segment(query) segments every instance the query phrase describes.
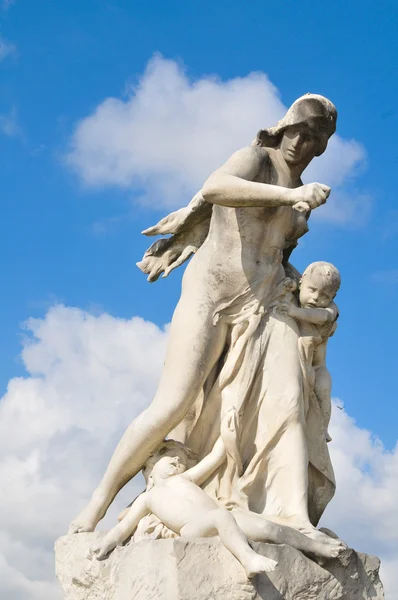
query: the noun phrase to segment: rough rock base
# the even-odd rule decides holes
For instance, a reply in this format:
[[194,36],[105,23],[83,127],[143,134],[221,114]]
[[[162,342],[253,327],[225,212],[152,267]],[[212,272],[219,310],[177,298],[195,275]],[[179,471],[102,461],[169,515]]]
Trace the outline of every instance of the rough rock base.
[[88,560],[85,553],[102,533],[90,533],[62,537],[56,542],[56,571],[65,593],[65,600],[384,600],[383,588],[378,575],[380,563],[379,558],[348,550],[338,559],[330,560],[322,567],[290,546],[265,544],[253,544],[258,552],[278,561],[278,567],[274,572],[258,576],[249,582],[240,564],[222,545],[217,539],[209,540],[184,541],[180,539],[161,540],[132,543],[122,548],[117,548],[108,559],[102,562]]

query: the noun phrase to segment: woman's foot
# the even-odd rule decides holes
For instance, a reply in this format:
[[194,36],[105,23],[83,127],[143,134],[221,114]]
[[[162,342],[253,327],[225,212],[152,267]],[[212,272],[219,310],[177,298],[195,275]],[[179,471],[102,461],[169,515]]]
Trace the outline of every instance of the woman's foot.
[[313,540],[313,544],[311,549],[311,553],[315,555],[316,557],[329,559],[338,557],[341,553],[345,551],[347,548],[346,544],[340,540],[335,540],[336,543],[332,544]]
[[331,546],[336,547],[340,547],[342,544],[345,550],[346,546],[343,541],[338,538],[333,538],[323,532],[319,530],[310,523],[305,523],[297,526],[297,530],[311,539],[315,542],[322,544]]
[[103,503],[93,497],[88,504],[71,523],[69,527],[68,533],[71,534],[86,532],[93,532],[97,524],[105,516],[105,511],[103,508]]
[[295,529],[315,542],[336,547],[343,545],[346,549],[346,545],[337,537],[332,537],[323,531],[318,529],[312,525],[310,521],[299,518],[295,515],[288,517],[268,516],[267,514],[266,518],[273,523],[283,525]]
[[245,562],[243,566],[249,579],[252,578],[259,573],[265,572],[269,572],[274,571],[278,563],[274,560],[263,556],[254,552]]

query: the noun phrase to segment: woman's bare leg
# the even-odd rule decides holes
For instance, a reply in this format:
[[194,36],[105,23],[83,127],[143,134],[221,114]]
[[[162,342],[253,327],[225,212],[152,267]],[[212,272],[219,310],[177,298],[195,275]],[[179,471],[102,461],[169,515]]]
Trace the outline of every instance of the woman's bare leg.
[[89,503],[72,523],[69,529],[70,533],[93,531],[118,492],[144,465],[150,454],[167,435],[181,420],[200,391],[206,379],[222,352],[226,336],[226,326],[220,322],[215,327],[212,322],[212,308],[186,297],[183,304],[180,302],[176,309],[170,330],[169,342],[164,366],[158,389],[151,405],[133,421],[124,434],[113,455],[101,482],[95,491]]
[[257,554],[250,546],[245,535],[230,512],[222,508],[218,508],[203,515],[196,520],[185,525],[179,534],[184,538],[210,537],[218,534],[221,541],[228,550],[237,558],[244,568],[248,577],[250,578],[261,572],[273,571],[278,563],[269,558]]
[[246,537],[253,541],[268,542],[278,544],[287,544],[307,554],[311,554],[323,558],[331,558],[336,557],[346,549],[346,545],[340,540],[330,538],[330,542],[314,540],[307,536],[292,528],[271,522],[261,515],[246,511],[240,510],[233,510],[232,513],[236,521]]

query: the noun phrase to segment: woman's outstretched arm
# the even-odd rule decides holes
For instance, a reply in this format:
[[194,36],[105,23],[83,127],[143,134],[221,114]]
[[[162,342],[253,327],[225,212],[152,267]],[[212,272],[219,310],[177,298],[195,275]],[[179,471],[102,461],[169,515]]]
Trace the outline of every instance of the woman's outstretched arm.
[[325,203],[330,191],[328,186],[317,183],[306,184],[298,188],[292,189],[266,183],[260,183],[255,180],[264,169],[268,168],[269,157],[266,149],[251,146],[242,149],[231,156],[225,164],[214,172],[207,180],[202,189],[202,194],[205,200],[211,203],[232,207],[261,207],[292,206],[300,202],[306,202],[311,209]]

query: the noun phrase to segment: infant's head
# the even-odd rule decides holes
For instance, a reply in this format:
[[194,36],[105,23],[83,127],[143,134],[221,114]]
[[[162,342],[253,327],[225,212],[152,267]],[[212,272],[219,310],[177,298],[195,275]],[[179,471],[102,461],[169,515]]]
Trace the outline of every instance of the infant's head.
[[174,440],[164,440],[158,447],[146,462],[143,472],[147,485],[147,490],[151,487],[158,481],[182,473],[196,462],[194,453],[188,447],[181,443]]
[[300,305],[305,308],[326,308],[333,300],[340,286],[341,281],[340,274],[336,267],[332,264],[327,262],[319,261],[310,264],[305,270],[302,276],[300,284],[299,297]]

